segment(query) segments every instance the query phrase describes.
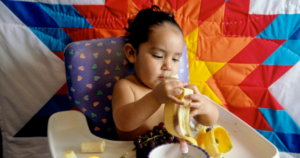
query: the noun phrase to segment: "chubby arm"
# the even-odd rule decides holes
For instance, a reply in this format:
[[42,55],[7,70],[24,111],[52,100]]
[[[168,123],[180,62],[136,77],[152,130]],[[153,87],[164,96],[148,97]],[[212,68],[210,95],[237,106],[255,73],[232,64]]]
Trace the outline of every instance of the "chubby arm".
[[132,131],[140,126],[153,114],[158,110],[163,103],[173,102],[179,104],[183,105],[185,104],[174,96],[180,95],[183,91],[179,88],[188,84],[183,82],[177,79],[172,79],[170,78],[160,82],[153,90],[141,98],[137,100],[136,99],[132,90],[130,86],[131,82],[127,80],[122,80],[118,81],[114,87],[113,94],[112,104],[113,110],[113,117],[116,125],[119,130],[126,132]]
[[155,98],[152,92],[151,92],[147,94],[139,100],[135,101],[135,97],[133,92],[130,86],[130,82],[126,80],[119,80],[115,85],[113,91],[113,97],[112,101],[113,115],[114,120],[117,127],[119,129],[122,131],[127,132],[132,131],[137,128],[141,125],[154,113],[159,109],[160,105],[160,104]]

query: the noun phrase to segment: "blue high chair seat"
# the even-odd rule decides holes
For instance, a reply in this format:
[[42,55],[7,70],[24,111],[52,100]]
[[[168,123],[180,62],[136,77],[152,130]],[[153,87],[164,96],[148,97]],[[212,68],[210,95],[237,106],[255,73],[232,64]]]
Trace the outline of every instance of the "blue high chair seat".
[[[72,104],[82,111],[81,112],[85,114],[91,131],[94,135],[107,139],[118,140],[115,130],[115,127],[112,115],[112,109],[111,105],[112,93],[114,85],[118,80],[127,76],[133,73],[134,69],[132,64],[128,62],[124,53],[123,48],[126,42],[124,37],[112,37],[108,38],[105,38],[75,42],[67,46],[64,53],[66,73],[68,92],[69,98]],[[183,81],[188,82],[188,63],[186,46],[185,44],[183,51],[182,57],[180,61],[179,78]]]

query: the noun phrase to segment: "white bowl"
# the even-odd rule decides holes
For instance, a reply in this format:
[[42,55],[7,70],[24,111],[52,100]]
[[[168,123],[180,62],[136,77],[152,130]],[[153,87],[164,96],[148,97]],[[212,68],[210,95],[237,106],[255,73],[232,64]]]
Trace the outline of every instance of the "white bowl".
[[[180,144],[178,143],[169,143],[171,144],[167,144],[161,145],[155,148],[149,152],[148,157],[149,158],[183,158],[182,155],[182,153],[180,151]],[[197,146],[192,145],[188,145],[189,150],[187,158],[210,158],[209,154],[203,149]]]

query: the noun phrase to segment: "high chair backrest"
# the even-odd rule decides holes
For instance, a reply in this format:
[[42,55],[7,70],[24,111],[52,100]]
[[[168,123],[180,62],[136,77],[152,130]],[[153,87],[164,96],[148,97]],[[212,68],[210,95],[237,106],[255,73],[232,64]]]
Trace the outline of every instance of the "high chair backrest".
[[[64,52],[66,73],[68,92],[69,98],[72,104],[82,111],[86,115],[91,132],[97,136],[104,138],[116,140],[117,136],[115,130],[114,122],[112,116],[112,109],[111,104],[113,85],[120,79],[133,73],[134,69],[132,64],[128,62],[124,53],[123,49],[126,42],[124,37],[111,37],[109,38],[105,38],[75,42],[68,45]],[[180,62],[179,77],[182,81],[188,82],[188,64],[186,46],[185,44],[183,51],[183,54]]]

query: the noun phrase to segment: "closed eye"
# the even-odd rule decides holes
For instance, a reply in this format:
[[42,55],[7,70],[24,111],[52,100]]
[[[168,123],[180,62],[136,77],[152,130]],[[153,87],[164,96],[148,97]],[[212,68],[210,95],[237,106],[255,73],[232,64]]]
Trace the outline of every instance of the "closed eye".
[[156,58],[160,58],[159,59],[164,57],[162,56],[152,55]]
[[174,62],[178,62],[179,60],[174,58],[172,59]]

